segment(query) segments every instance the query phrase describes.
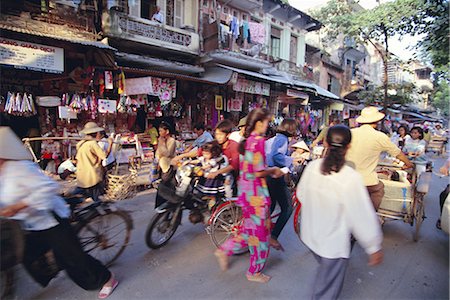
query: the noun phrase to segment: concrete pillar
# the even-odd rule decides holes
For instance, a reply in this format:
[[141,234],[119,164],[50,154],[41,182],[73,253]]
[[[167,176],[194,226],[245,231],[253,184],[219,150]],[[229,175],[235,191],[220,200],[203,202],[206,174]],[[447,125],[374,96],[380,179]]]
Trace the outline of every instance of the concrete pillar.
[[281,32],[280,51],[280,57],[281,59],[289,61],[290,59],[290,41],[291,33],[289,28],[284,28]]

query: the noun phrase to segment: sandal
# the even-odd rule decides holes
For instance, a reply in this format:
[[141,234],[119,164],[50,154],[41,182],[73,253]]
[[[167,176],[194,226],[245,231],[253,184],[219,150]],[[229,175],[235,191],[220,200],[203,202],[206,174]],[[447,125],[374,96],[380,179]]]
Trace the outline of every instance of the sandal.
[[228,256],[222,250],[218,249],[214,252],[214,254],[217,258],[219,265],[222,271],[226,271],[228,268]]
[[276,250],[280,251],[280,250],[284,252],[285,251],[283,247],[276,239],[272,238],[271,237],[269,242],[270,246]]
[[115,279],[111,279],[113,280],[111,284],[107,286],[106,284],[103,286],[98,295],[99,300],[100,299],[104,299],[108,297],[114,290],[118,285],[120,283]]
[[266,275],[262,273],[256,273],[252,275],[248,274],[246,276],[249,281],[263,283],[268,283],[270,281],[271,277],[271,276]]
[[440,230],[442,230],[441,225],[441,219],[438,219],[436,223],[436,228]]

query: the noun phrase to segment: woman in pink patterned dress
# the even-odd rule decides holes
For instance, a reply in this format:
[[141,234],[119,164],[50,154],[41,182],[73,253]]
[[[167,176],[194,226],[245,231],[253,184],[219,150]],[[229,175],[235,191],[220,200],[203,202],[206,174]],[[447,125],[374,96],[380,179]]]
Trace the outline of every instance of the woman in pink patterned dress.
[[244,248],[248,246],[250,253],[250,267],[246,275],[248,280],[265,283],[270,280],[270,276],[266,275],[261,272],[265,265],[269,252],[270,224],[271,226],[270,213],[270,199],[265,178],[267,176],[280,177],[284,174],[278,167],[268,168],[265,163],[265,157],[264,144],[265,140],[264,135],[267,130],[270,117],[269,111],[263,109],[255,109],[247,116],[246,129],[243,140],[240,145],[240,166],[239,193],[238,205],[242,207],[242,211],[244,220],[238,235],[227,240],[215,253],[222,270],[226,270],[228,266],[228,257]]

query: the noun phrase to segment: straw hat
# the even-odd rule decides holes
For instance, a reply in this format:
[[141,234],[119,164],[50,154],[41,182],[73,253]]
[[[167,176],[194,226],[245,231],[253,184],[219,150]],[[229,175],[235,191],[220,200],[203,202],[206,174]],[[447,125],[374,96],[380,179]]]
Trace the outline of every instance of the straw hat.
[[292,148],[297,148],[304,149],[306,151],[310,151],[309,147],[307,145],[304,141],[299,141],[301,142],[298,142],[293,145],[292,144]]
[[239,128],[242,127],[246,126],[247,117],[244,117],[240,119],[237,127]]
[[366,107],[361,111],[361,115],[357,118],[356,117],[356,122],[360,123],[361,124],[366,124],[375,123],[381,120],[385,117],[385,114],[379,112],[377,108],[372,106],[368,107]]
[[83,130],[79,132],[83,134],[90,134],[99,132],[104,131],[104,128],[100,127],[94,122],[89,122],[85,124]]
[[0,126],[0,159],[15,160],[33,160],[31,153],[27,150],[23,144],[13,131],[12,131],[10,127]]

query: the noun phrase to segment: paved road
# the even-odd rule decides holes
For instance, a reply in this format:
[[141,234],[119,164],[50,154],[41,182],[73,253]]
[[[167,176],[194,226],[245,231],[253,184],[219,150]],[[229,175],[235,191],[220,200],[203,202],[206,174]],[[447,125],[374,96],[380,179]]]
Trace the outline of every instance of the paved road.
[[[243,275],[248,265],[248,254],[232,258],[230,269],[226,272],[221,272],[213,255],[214,248],[201,224],[192,225],[185,217],[182,225],[168,245],[161,250],[149,250],[144,244],[144,235],[147,224],[154,213],[154,192],[146,190],[133,199],[121,202],[119,206],[132,211],[135,226],[130,245],[112,268],[121,283],[109,299],[211,299],[215,298],[228,299],[301,299],[308,298],[308,291],[313,279],[316,264],[313,257],[301,243],[293,231],[291,221],[279,239],[287,252],[272,251],[265,271],[274,277],[267,285],[248,282]],[[433,176],[431,189],[425,200],[427,217],[421,230],[421,238],[417,243],[412,240],[413,228],[408,224],[398,221],[388,223],[383,227],[385,260],[382,265],[373,268],[367,267],[367,257],[360,247],[356,245],[351,257],[342,296],[345,299],[449,299],[449,237],[434,227],[439,213],[438,202],[438,195],[447,183],[449,179]],[[62,273],[46,288],[42,289],[23,272],[19,271],[17,299],[97,299],[97,292],[85,291],[78,287]],[[443,163],[443,159],[438,159],[435,163],[438,167]]]

